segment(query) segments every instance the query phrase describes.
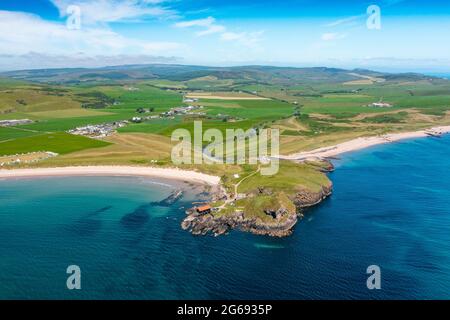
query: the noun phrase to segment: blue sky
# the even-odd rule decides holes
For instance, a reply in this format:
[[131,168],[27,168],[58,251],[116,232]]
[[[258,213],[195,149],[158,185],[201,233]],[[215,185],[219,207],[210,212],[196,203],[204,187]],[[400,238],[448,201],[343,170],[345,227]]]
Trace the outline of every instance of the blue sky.
[[[405,71],[450,72],[450,1],[388,0],[342,0],[338,1],[302,0],[274,1],[162,0],[0,0],[0,70],[30,68],[57,67],[84,67],[154,62],[192,64],[225,65],[259,64],[291,66],[327,66],[351,68],[358,67]],[[376,5],[380,10],[381,24],[379,29],[369,29],[366,23],[369,17],[367,10],[370,5]],[[67,28],[67,20],[77,15],[67,15],[67,8],[74,5],[80,8],[80,26]]]

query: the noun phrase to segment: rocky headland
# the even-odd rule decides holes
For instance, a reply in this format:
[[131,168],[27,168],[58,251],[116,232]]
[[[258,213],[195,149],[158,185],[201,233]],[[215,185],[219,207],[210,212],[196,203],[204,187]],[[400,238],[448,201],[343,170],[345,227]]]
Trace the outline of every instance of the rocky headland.
[[[223,214],[213,211],[206,214],[200,214],[194,210],[187,210],[187,217],[183,220],[181,225],[184,230],[188,230],[195,235],[203,235],[212,234],[216,236],[228,233],[230,230],[237,229],[246,232],[250,232],[254,234],[278,237],[285,237],[291,235],[296,224],[299,220],[303,218],[305,209],[318,204],[332,194],[332,185],[328,186],[323,186],[319,192],[313,192],[305,189],[297,193],[290,199],[295,206],[291,207],[290,206],[278,205],[277,207],[267,208],[263,210],[266,217],[247,215],[245,210],[233,210],[227,214]],[[256,197],[257,195],[248,194],[249,197]],[[265,190],[260,191],[268,193],[271,191]]]

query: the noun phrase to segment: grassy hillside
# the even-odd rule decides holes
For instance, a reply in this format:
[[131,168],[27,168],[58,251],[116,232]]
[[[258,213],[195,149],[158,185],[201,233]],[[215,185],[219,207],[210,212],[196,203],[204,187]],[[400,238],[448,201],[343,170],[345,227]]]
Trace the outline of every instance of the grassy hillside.
[[351,81],[374,79],[386,79],[396,81],[416,81],[430,79],[430,77],[417,74],[388,74],[361,69],[349,70],[322,67],[304,68],[257,66],[218,67],[175,65],[143,65],[108,67],[92,69],[58,69],[28,70],[7,72],[0,75],[17,80],[25,80],[52,83],[82,84],[88,82],[93,82],[97,84],[114,81],[119,82],[134,82],[142,80],[157,79],[173,82],[184,82],[193,89],[204,88],[205,85],[228,88],[233,85],[257,83],[270,85],[279,84],[283,85],[321,83],[343,83]]

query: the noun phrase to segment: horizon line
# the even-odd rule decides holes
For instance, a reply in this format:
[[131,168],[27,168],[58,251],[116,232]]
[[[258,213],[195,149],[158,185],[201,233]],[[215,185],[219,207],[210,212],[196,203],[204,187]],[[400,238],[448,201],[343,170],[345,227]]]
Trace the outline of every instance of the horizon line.
[[[169,66],[215,68],[221,69],[232,68],[258,67],[292,69],[318,69],[322,68],[349,71],[361,70],[379,72],[381,73],[406,74],[410,73],[423,74],[429,73],[430,75],[450,74],[450,70],[444,71],[446,70],[439,71],[428,68],[407,69],[402,67],[397,68],[393,67],[379,67],[375,66],[359,67],[342,66],[342,67],[326,65],[327,64],[319,65],[303,66],[291,64],[284,65],[270,64],[266,64],[262,63],[258,64],[238,64],[222,65],[186,63],[174,63],[154,62],[156,63],[116,64],[100,66],[68,67],[42,67],[18,69],[0,70],[0,75],[4,75],[8,73],[43,70],[75,70],[79,69],[84,70],[97,70],[122,67],[136,67],[155,66],[162,65]],[[442,69],[448,68],[448,66],[442,66]]]

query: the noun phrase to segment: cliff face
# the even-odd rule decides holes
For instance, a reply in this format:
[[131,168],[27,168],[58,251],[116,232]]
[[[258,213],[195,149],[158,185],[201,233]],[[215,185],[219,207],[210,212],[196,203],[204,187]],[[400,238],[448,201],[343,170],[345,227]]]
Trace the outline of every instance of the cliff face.
[[208,214],[204,215],[190,214],[182,221],[182,229],[188,230],[195,235],[205,235],[210,233],[216,236],[224,234],[233,229],[237,229],[259,235],[265,235],[277,237],[283,237],[291,235],[294,227],[299,218],[303,217],[302,209],[318,204],[331,194],[332,190],[331,186],[327,187],[323,186],[321,191],[316,193],[305,190],[297,193],[293,200],[298,212],[292,212],[283,207],[265,213],[273,218],[263,220],[255,217],[247,218],[244,212],[237,212],[221,215]]
[[190,215],[182,222],[182,228],[185,230],[190,230],[191,233],[195,235],[204,235],[211,233],[216,236],[224,234],[233,229],[237,229],[248,232],[260,235],[266,235],[280,237],[287,236],[292,233],[292,229],[297,222],[297,213],[284,213],[288,215],[282,218],[284,219],[273,219],[273,221],[269,223],[256,218],[245,218],[245,215],[241,212],[228,215],[215,217],[209,214],[200,216]]
[[297,193],[294,198],[293,201],[297,208],[301,208],[299,209],[310,207],[318,204],[332,194],[332,185],[328,186],[322,186],[322,187],[321,191],[317,192],[313,192],[306,190],[301,190],[303,191]]

